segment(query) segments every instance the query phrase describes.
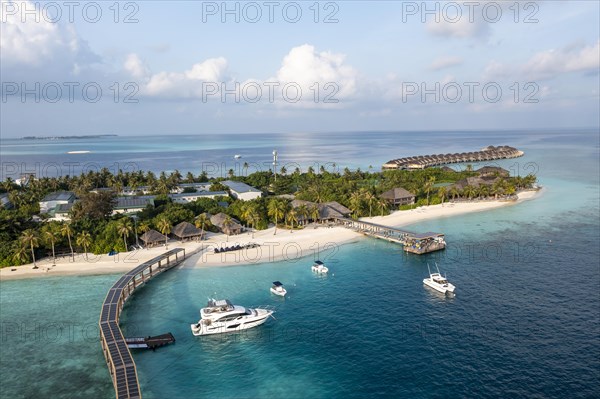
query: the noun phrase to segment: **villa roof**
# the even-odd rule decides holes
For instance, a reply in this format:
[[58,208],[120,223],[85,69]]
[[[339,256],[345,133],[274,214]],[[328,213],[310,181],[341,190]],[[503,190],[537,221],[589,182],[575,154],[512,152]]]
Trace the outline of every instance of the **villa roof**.
[[407,190],[401,187],[397,187],[397,188],[392,189],[385,192],[381,194],[381,197],[385,199],[389,199],[394,200],[396,199],[411,198],[416,196]]
[[59,213],[60,214],[68,213],[71,209],[73,207],[74,203],[68,203],[66,204],[59,204],[55,207],[54,212],[55,214]]
[[75,195],[73,192],[65,191],[61,191],[59,192],[54,192],[47,195],[43,198],[42,202],[57,201],[72,201],[75,199]]
[[147,244],[152,243],[163,241],[164,241],[168,238],[166,236],[153,229],[150,230],[146,232],[141,236],[139,238]]
[[202,192],[187,193],[169,194],[169,197],[173,198],[194,197],[198,197],[198,198],[202,197],[223,196],[228,196],[228,193],[224,191],[212,191],[214,192],[206,191],[200,191]]
[[346,207],[339,203],[335,201],[331,201],[323,204],[324,205],[333,209],[339,213],[343,215],[347,215],[352,213],[352,211]]
[[113,209],[127,209],[144,208],[148,205],[154,205],[154,198],[149,196],[142,196],[138,197],[117,197],[117,202]]
[[261,191],[245,183],[228,180],[224,181],[221,182],[221,183],[237,193],[256,192],[261,193]]
[[202,231],[192,224],[184,221],[180,223],[173,228],[173,234],[178,237],[182,238],[191,237],[197,236],[202,234]]
[[[224,222],[228,215],[226,215],[226,214],[222,212],[212,216],[210,219],[211,223],[215,226],[222,228],[224,227]],[[242,228],[240,227],[242,227],[239,221],[232,217],[231,216],[231,221],[234,223],[228,228],[232,229],[236,229],[236,227]]]

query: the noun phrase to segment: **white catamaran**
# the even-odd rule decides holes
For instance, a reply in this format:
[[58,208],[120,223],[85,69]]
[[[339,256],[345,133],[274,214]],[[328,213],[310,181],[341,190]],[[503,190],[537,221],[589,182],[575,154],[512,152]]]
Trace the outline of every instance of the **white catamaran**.
[[426,285],[438,291],[447,295],[454,295],[455,286],[453,284],[449,283],[445,276],[442,276],[436,263],[437,273],[431,273],[430,269],[428,264],[429,278],[424,278],[423,283]]

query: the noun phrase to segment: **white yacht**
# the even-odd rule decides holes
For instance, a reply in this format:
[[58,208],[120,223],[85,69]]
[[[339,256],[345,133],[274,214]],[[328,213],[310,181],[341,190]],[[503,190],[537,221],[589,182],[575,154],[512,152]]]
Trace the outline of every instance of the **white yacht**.
[[206,307],[200,310],[200,320],[195,324],[191,324],[192,333],[196,336],[229,332],[247,329],[263,324],[274,312],[273,310],[260,308],[252,309],[234,305],[228,300],[218,300],[210,299]]
[[284,288],[282,283],[278,281],[275,281],[270,289],[271,292],[276,295],[284,297],[287,293],[286,289]]
[[312,271],[317,273],[320,274],[324,274],[328,273],[328,269],[324,264],[322,261],[318,260],[317,259],[311,268]]
[[235,154],[237,155],[234,155],[234,159],[239,159],[243,157],[239,154]]
[[431,273],[428,264],[429,277],[423,280],[424,284],[438,291],[447,295],[454,295],[455,286],[448,282],[445,276],[442,276],[436,263],[437,273]]

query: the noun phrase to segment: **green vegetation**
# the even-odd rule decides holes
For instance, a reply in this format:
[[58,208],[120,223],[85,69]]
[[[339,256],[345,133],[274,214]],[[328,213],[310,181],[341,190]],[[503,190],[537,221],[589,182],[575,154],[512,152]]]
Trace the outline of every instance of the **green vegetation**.
[[[439,183],[452,183],[478,175],[469,168],[459,173],[436,168],[414,171],[389,170],[381,172],[350,171],[347,167],[340,173],[331,173],[320,167],[318,174],[312,167],[304,174],[297,168],[291,173],[284,169],[275,177],[271,171],[253,173],[246,176],[227,176],[262,190],[267,196],[250,201],[235,200],[230,197],[202,198],[187,204],[173,203],[167,194],[181,182],[197,183],[210,181],[204,172],[198,176],[188,173],[184,180],[178,170],[168,175],[163,172],[157,177],[151,172],[121,172],[113,175],[107,169],[78,176],[32,180],[27,187],[18,186],[9,178],[0,185],[0,193],[7,192],[13,208],[0,210],[0,267],[23,264],[33,261],[36,266],[39,258],[69,255],[73,260],[77,252],[107,253],[112,250],[125,252],[135,241],[135,235],[154,229],[168,235],[174,226],[183,221],[193,223],[204,231],[216,231],[210,222],[208,214],[226,213],[228,223],[235,219],[254,229],[266,229],[271,222],[279,228],[302,228],[309,219],[318,219],[319,209],[315,206],[305,204],[293,209],[288,198],[278,196],[291,193],[298,199],[318,203],[336,201],[350,209],[353,217],[384,215],[392,210],[388,202],[380,197],[382,193],[393,188],[402,187],[416,195],[416,204],[401,209],[430,204],[438,204],[449,200],[495,198],[512,195],[521,189],[531,187],[536,180],[534,176],[499,178],[493,185],[476,187],[468,185],[460,189],[455,185],[436,187]],[[146,185],[155,197],[154,207],[150,206],[138,213],[135,221],[128,215],[111,215],[116,196],[126,187],[134,190]],[[48,215],[39,215],[39,201],[49,193],[63,190],[74,191],[79,199],[70,212],[71,222],[47,221]],[[210,180],[212,191],[227,191],[222,178]],[[114,191],[91,192],[94,188],[109,187]]]

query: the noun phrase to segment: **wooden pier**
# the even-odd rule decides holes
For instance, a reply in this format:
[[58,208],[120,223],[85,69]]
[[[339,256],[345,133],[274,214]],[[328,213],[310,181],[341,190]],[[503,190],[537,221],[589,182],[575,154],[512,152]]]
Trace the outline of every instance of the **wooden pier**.
[[126,341],[119,326],[119,318],[125,302],[134,292],[138,288],[154,277],[182,262],[185,258],[185,248],[175,248],[140,265],[121,277],[110,289],[104,301],[99,319],[100,335],[102,348],[118,399],[131,398],[141,398],[141,394],[138,380],[136,367]]
[[338,225],[354,230],[363,234],[403,245],[405,251],[417,254],[423,254],[444,249],[446,245],[444,238],[444,234],[431,232],[423,233],[415,233],[395,228],[368,222],[344,218],[336,218],[335,221]]

